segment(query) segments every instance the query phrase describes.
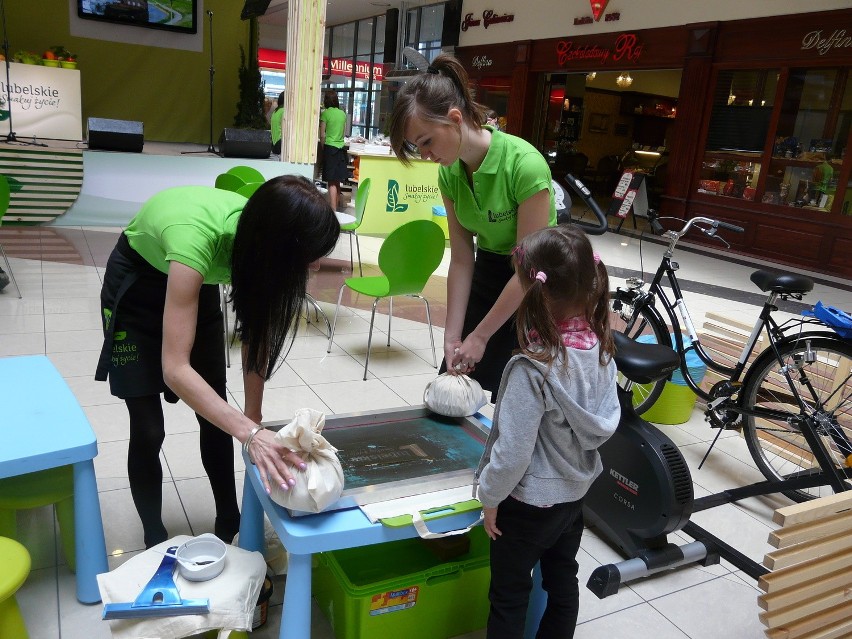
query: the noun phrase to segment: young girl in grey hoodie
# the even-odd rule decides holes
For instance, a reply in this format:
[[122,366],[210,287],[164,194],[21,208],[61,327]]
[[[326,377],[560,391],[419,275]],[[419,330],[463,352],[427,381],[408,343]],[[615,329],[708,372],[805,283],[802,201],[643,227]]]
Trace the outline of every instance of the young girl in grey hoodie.
[[543,229],[524,238],[513,252],[513,265],[525,292],[516,319],[520,352],[509,361],[502,376],[490,435],[479,467],[477,495],[483,506],[485,530],[491,539],[491,606],[487,629],[487,639],[523,638],[533,567],[539,561],[548,603],[537,632],[536,639],[565,639],[573,636],[579,604],[576,557],[583,529],[582,499],[602,468],[598,449],[614,432],[620,418],[612,337],[608,321],[608,274],[583,231],[575,226],[562,225]]

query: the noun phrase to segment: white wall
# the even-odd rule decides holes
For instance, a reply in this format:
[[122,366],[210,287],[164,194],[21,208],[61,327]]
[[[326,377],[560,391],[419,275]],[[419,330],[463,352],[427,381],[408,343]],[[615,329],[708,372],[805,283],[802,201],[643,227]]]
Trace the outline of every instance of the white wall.
[[[716,0],[699,2],[694,0],[609,0],[603,14],[620,13],[620,20],[607,22],[603,15],[597,23],[574,25],[574,19],[593,16],[589,0],[526,0],[522,3],[515,0],[463,0],[462,21],[470,13],[474,19],[482,20],[484,11],[493,11],[495,15],[514,14],[513,22],[494,23],[485,28],[483,22],[460,33],[459,47],[525,40],[532,40],[646,29],[709,21],[723,21],[850,8],[850,0],[812,0],[806,3],[799,0]],[[848,25],[836,25],[841,28]]]

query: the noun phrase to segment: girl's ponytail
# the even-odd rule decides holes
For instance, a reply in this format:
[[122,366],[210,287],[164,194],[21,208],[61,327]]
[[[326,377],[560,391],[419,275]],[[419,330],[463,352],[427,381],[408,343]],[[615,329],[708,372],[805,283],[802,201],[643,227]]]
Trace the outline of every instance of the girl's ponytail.
[[595,264],[596,272],[594,287],[590,295],[591,320],[590,324],[592,329],[598,337],[600,345],[600,361],[603,366],[615,354],[615,349],[609,319],[610,307],[609,282],[606,266],[598,259]]

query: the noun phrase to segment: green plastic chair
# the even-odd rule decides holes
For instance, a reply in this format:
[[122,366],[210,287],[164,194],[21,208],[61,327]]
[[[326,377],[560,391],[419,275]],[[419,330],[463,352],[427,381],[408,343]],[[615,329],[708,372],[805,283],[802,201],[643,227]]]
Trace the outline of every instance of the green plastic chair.
[[241,165],[237,165],[229,169],[227,173],[241,178],[245,184],[256,182],[264,182],[267,180],[260,171],[252,167]]
[[349,235],[350,247],[350,272],[354,273],[354,266],[352,240],[354,235],[359,261],[359,275],[363,277],[362,264],[360,254],[360,247],[356,231],[361,225],[370,190],[370,178],[366,178],[360,182],[356,193],[354,205],[355,209],[355,220],[347,224],[341,224],[340,228],[341,232]]
[[433,367],[438,368],[428,300],[421,295],[423,288],[443,258],[445,246],[444,234],[441,228],[430,220],[416,220],[401,225],[386,238],[379,251],[378,262],[383,275],[347,278],[340,289],[330,333],[327,352],[331,352],[336,324],[344,290],[348,288],[355,292],[374,297],[363,380],[367,380],[367,375],[376,309],[379,299],[389,298],[388,337],[388,346],[390,346],[391,322],[393,311],[393,297],[402,295],[419,298],[425,303],[433,355]]
[[17,538],[16,511],[55,505],[56,516],[59,523],[59,532],[64,555],[69,568],[74,572],[76,568],[74,505],[74,490],[73,467],[68,465],[0,479],[0,537]]
[[25,639],[29,637],[21,612],[15,597],[15,593],[24,583],[30,571],[31,565],[31,558],[26,548],[15,540],[0,536],[0,565],[4,566],[0,572],[0,637],[6,638]]
[[[10,205],[12,188],[6,176],[0,174],[0,225],[2,225],[2,220],[6,213]],[[13,274],[9,260],[1,242],[0,244],[0,251],[6,266],[6,272],[14,285],[18,293],[18,297],[22,299],[22,294]]]
[[261,184],[266,181],[265,177],[256,169],[248,166],[232,166],[226,173],[218,175],[215,181],[215,188],[237,192],[249,185],[255,185],[251,193]]

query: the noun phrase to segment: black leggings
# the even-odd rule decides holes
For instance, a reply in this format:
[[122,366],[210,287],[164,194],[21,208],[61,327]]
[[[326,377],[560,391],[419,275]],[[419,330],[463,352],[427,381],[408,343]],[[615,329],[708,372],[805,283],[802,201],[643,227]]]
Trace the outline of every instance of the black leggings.
[[[159,455],[165,436],[163,409],[159,394],[125,399],[130,419],[130,436],[128,452],[128,472],[132,498],[143,525],[145,547],[149,548],[169,538],[162,520],[162,489],[163,473]],[[216,508],[215,534],[229,544],[238,531],[240,514],[237,503],[234,470],[233,438],[196,413],[200,428],[200,451],[202,463],[210,481]],[[225,389],[216,389],[224,399]]]

